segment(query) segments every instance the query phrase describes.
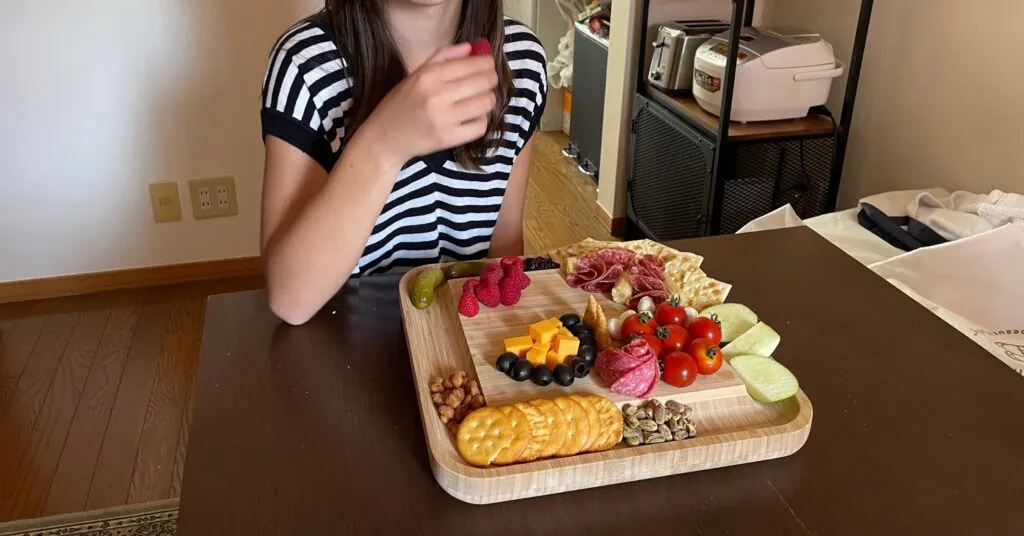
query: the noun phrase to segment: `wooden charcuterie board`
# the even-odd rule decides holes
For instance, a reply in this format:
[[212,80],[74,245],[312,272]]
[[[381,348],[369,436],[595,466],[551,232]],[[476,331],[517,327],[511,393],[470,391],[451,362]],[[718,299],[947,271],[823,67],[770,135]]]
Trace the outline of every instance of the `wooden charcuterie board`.
[[[802,391],[789,400],[766,406],[752,400],[727,364],[720,371],[682,390],[661,383],[653,396],[666,400],[674,398],[691,406],[699,434],[693,439],[633,447],[621,445],[607,451],[540,460],[500,467],[477,468],[464,461],[455,448],[454,437],[440,421],[429,390],[430,378],[460,369],[477,376],[489,407],[538,398],[552,398],[573,392],[599,394],[621,405],[632,400],[608,391],[594,373],[567,388],[553,384],[542,388],[529,382],[516,383],[495,369],[492,362],[501,352],[502,338],[522,334],[531,322],[572,311],[583,312],[588,293],[568,287],[557,271],[530,273],[533,283],[516,306],[482,310],[476,318],[461,318],[456,309],[462,282],[452,282],[437,289],[432,307],[417,311],[407,297],[419,268],[406,274],[401,283],[402,316],[425,437],[435,479],[444,490],[457,499],[474,504],[494,503],[765,460],[790,455],[801,447],[809,435],[813,411],[811,404]],[[610,317],[624,309],[604,297],[600,300]]]

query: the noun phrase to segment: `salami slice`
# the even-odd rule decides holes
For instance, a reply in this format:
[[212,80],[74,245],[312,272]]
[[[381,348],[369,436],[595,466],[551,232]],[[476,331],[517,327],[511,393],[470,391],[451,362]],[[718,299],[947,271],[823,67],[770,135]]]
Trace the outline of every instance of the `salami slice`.
[[650,297],[656,306],[668,299],[668,294],[666,290],[662,289],[655,289],[633,294],[628,302],[627,306],[632,309],[634,309],[639,305],[639,301],[645,296]]
[[618,265],[625,268],[634,259],[635,253],[629,250],[622,248],[607,248],[596,251],[596,255],[598,256],[609,265]]
[[659,370],[656,359],[651,359],[641,365],[636,367],[611,384],[611,388],[614,392],[628,396],[645,397],[651,393],[656,383]]
[[[624,269],[620,266],[615,265],[607,268],[607,270],[595,279],[579,286],[587,292],[596,293],[607,292],[611,290],[615,283],[622,274]],[[573,286],[572,281],[569,286]]]
[[632,343],[621,350],[610,348],[604,351],[598,356],[595,366],[595,370],[600,377],[609,384],[613,383],[636,367],[656,359],[655,355],[645,341],[639,340],[644,346],[627,350]]
[[638,338],[631,341],[622,347],[622,352],[628,355],[635,360],[639,362],[645,361],[650,358],[656,358],[656,355],[651,347],[644,338]]

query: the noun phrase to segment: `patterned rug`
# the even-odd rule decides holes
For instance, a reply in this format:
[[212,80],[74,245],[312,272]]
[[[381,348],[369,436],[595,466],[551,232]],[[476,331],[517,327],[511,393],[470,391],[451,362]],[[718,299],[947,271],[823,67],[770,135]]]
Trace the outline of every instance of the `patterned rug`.
[[169,499],[142,504],[123,506],[88,512],[76,513],[37,519],[14,521],[0,524],[0,536],[175,536],[178,515],[178,499]]

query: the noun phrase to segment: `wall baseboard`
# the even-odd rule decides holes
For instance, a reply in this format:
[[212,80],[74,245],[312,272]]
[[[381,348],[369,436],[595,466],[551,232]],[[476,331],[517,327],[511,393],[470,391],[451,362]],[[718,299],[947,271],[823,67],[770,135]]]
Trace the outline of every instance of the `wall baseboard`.
[[6,303],[53,298],[117,290],[121,290],[233,277],[250,277],[262,275],[263,271],[260,257],[243,257],[230,259],[138,268],[10,282],[0,282],[0,304]]
[[595,213],[613,237],[621,238],[624,236],[626,227],[626,218],[624,217],[613,218],[599,203],[595,202],[594,209]]

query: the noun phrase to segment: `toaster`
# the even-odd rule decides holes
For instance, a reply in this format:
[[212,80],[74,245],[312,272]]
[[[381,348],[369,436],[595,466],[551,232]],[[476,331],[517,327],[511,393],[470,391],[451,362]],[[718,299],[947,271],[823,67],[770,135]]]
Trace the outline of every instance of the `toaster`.
[[729,24],[725,21],[704,19],[677,21],[660,26],[656,40],[653,44],[653,53],[648,78],[649,83],[668,93],[676,93],[690,90],[692,86],[694,56],[698,48],[706,41],[716,34],[730,30]]

